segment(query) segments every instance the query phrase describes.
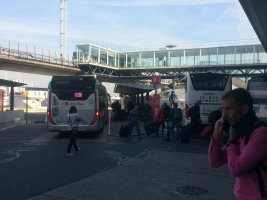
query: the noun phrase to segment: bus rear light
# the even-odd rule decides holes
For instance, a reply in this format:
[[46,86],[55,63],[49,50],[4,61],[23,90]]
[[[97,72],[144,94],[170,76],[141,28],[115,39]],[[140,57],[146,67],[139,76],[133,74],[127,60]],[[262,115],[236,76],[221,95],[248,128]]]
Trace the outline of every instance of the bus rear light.
[[96,110],[95,115],[92,122],[91,121],[91,125],[95,124],[97,120],[98,120],[100,116],[100,112],[98,110],[97,112]]
[[187,104],[185,104],[185,116],[188,120],[189,118],[189,105]]
[[47,111],[47,118],[48,122],[49,122],[54,125],[55,125],[55,123],[52,118],[51,113],[50,111]]

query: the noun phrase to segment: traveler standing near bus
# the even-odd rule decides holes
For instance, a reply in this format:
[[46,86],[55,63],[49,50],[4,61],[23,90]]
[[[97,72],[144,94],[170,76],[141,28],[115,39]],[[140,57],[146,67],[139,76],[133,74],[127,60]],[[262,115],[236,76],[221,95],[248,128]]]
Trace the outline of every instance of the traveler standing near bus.
[[77,147],[76,140],[76,136],[78,132],[78,125],[81,120],[81,118],[78,112],[77,113],[77,108],[75,106],[71,106],[69,112],[67,116],[67,122],[68,124],[71,129],[70,138],[67,150],[67,156],[72,156],[73,154],[71,152],[72,144],[74,147],[74,148],[76,151],[77,152],[81,149]]
[[148,102],[149,101],[145,101],[145,102],[142,108],[143,115],[144,125],[145,125],[152,122],[153,114],[152,109]]
[[175,95],[174,91],[171,91],[169,98],[169,102],[171,107],[173,106]]
[[[216,122],[214,131],[209,148],[209,165],[216,168],[228,163],[229,169],[232,175],[236,177],[236,180],[234,188],[234,192],[237,200],[260,200],[267,199],[266,193],[267,191],[267,152],[266,148],[267,144],[267,129],[266,124],[264,124],[255,116],[255,112],[253,110],[253,101],[249,93],[244,89],[239,88],[228,92],[222,97],[222,108],[223,110],[222,117]],[[226,146],[224,144],[224,136],[223,132],[229,132],[229,138]],[[223,130],[226,123],[228,123],[229,131]]]
[[188,114],[191,120],[191,129],[192,133],[194,133],[199,134],[201,129],[201,125],[200,110],[200,106],[201,102],[202,101],[198,100],[197,101],[194,106],[193,106],[189,109]]

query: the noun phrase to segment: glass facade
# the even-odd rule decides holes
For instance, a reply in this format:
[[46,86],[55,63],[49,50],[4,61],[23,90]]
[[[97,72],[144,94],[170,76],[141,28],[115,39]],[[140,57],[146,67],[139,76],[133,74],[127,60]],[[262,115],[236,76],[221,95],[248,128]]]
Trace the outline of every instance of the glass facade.
[[267,63],[267,55],[261,44],[252,45],[232,46],[202,48],[182,49],[171,49],[163,48],[158,50],[152,51],[128,52],[117,52],[111,49],[98,46],[91,44],[86,44],[84,45],[77,45],[76,50],[73,54],[73,61],[79,64],[97,64],[112,67],[119,68],[158,67],[164,67],[169,66],[173,67],[194,66],[227,65],[242,64]]

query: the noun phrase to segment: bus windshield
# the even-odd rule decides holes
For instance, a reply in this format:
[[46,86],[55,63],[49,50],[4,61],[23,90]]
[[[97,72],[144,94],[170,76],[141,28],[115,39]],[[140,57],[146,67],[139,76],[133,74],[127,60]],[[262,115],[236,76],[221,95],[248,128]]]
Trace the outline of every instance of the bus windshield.
[[251,78],[248,82],[247,89],[250,93],[253,100],[253,108],[257,116],[258,117],[262,120],[267,121],[267,76],[265,75],[259,75],[261,76],[257,76],[251,77]]
[[266,91],[267,89],[267,76],[260,76],[258,77],[252,77],[248,84],[248,88],[246,88],[250,91],[258,90],[261,91]]
[[191,74],[190,77],[194,90],[199,91],[224,91],[229,78],[229,76],[224,74],[218,74],[214,75],[214,74],[209,73],[207,74]]
[[52,78],[51,85],[51,89],[54,90],[94,90],[95,88],[96,81],[94,77],[89,77],[91,76],[86,77],[76,76],[71,76],[67,78],[63,76],[55,76]]

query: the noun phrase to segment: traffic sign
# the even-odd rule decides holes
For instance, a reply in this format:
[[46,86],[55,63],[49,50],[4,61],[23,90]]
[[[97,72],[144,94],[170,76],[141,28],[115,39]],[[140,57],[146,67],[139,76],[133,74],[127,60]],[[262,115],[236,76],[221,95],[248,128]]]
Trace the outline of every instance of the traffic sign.
[[23,94],[23,95],[27,97],[28,95],[28,91],[24,91]]

